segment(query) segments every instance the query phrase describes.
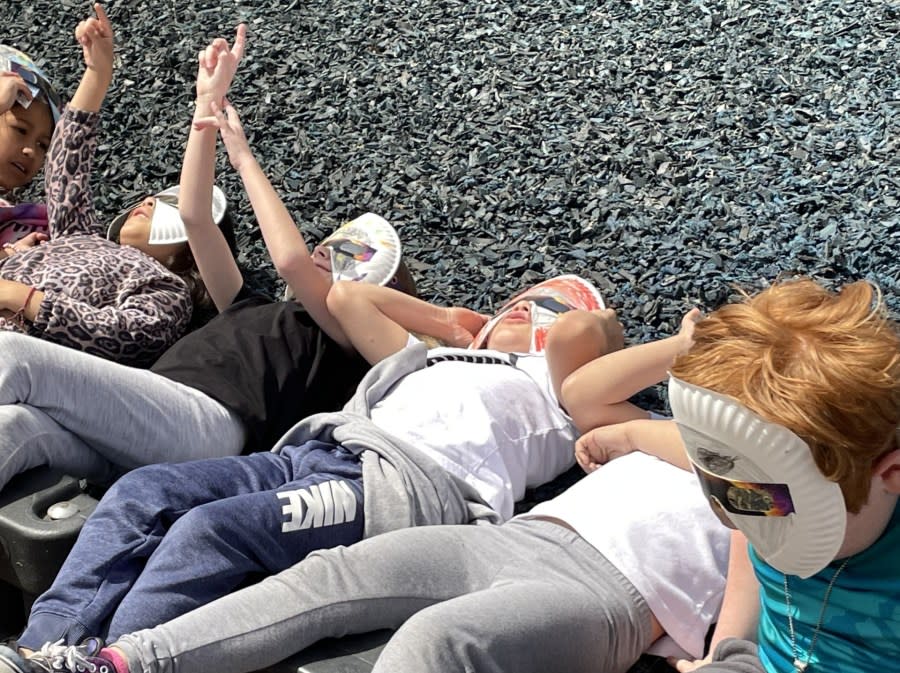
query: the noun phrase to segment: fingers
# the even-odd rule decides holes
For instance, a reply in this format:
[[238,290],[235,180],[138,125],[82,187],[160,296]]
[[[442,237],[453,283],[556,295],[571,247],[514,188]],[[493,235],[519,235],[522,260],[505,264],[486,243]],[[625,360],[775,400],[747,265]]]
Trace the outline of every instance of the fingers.
[[23,95],[28,100],[32,100],[33,96],[31,90],[22,78],[17,75],[14,75],[15,79],[14,85],[18,93]]
[[99,3],[95,3],[93,6],[95,12],[97,16],[97,21],[104,37],[112,37],[112,26],[103,6]]
[[[235,124],[239,126],[241,125],[241,120],[236,110],[226,96],[223,100],[224,105],[223,112],[230,124]],[[213,104],[216,108],[218,107],[214,102]]]
[[242,23],[237,26],[235,40],[231,52],[238,61],[242,60],[245,50],[247,30],[246,24]]

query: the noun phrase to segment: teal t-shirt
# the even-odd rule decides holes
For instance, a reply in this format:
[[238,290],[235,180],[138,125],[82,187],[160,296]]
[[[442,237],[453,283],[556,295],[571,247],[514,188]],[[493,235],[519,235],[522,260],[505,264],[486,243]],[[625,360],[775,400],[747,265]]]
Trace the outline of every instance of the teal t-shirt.
[[[900,507],[896,507],[885,532],[871,547],[853,556],[835,581],[809,665],[809,673],[882,673],[897,669],[900,658]],[[750,558],[760,585],[761,610],[758,635],[760,660],[769,673],[785,673],[793,670],[793,658],[784,591],[784,575],[764,562],[751,547]],[[837,561],[806,580],[793,576],[788,577],[798,657],[802,661],[806,662],[827,586],[843,561]]]

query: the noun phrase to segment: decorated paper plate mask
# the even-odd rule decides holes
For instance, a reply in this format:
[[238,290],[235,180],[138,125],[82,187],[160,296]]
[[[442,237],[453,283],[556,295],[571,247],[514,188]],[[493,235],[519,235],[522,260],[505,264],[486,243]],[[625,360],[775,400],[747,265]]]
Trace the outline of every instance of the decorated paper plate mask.
[[41,99],[48,103],[54,123],[59,119],[63,101],[53,88],[44,71],[26,54],[12,47],[5,45],[0,45],[0,71],[13,72],[20,76],[30,90],[32,97],[31,101],[20,93],[17,98],[17,103],[27,109],[33,100]]
[[383,218],[373,213],[366,213],[340,227],[322,241],[321,246],[328,248],[330,256],[331,270],[333,280],[363,281],[379,285],[386,285],[394,278],[400,265],[401,255],[401,246],[399,237],[392,225]]
[[[151,217],[150,232],[148,242],[153,245],[161,245],[182,243],[188,240],[186,229],[178,210],[178,199],[179,187],[175,186],[154,194],[155,206]],[[224,194],[220,188],[213,186],[212,216],[215,223],[221,227],[227,210],[227,202]],[[108,240],[118,241],[121,228],[134,208],[139,205],[139,201],[123,211],[111,222],[107,235]]]
[[780,572],[805,578],[820,571],[834,559],[844,539],[846,524],[846,510],[840,486],[824,478],[816,465],[808,445],[787,428],[765,420],[733,399],[670,377],[669,400],[690,460],[713,509],[726,524],[743,532],[761,557]]
[[519,293],[507,302],[503,306],[484,326],[476,336],[470,348],[477,349],[483,347],[492,329],[520,302],[528,301],[531,305],[530,313],[532,326],[530,353],[538,353],[543,351],[549,329],[559,315],[570,310],[597,310],[604,309],[605,305],[599,292],[593,284],[575,275],[562,275],[541,282]]

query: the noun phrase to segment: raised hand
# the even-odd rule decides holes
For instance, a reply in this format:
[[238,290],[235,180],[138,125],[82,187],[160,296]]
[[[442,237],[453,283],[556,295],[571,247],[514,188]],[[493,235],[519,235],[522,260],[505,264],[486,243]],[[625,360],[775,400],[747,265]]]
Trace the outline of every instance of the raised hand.
[[0,74],[0,115],[10,110],[17,101],[18,95],[23,94],[27,100],[31,100],[32,95],[30,90],[22,78],[16,73],[3,70]]
[[231,163],[235,170],[239,171],[243,163],[249,160],[254,160],[238,114],[232,105],[225,98],[223,110],[215,101],[210,102],[210,109],[213,115],[194,119],[193,124],[194,128],[200,130],[214,127],[218,129],[226,148]]
[[97,17],[90,17],[80,22],[76,28],[75,33],[76,39],[81,46],[86,67],[106,79],[112,78],[114,51],[112,26],[100,2],[93,5]]
[[217,38],[205,49],[198,52],[198,70],[196,88],[198,100],[205,99],[221,104],[230,87],[245,50],[247,29],[245,24],[241,24],[237,27],[234,43],[230,48],[225,38]]
[[616,458],[623,456],[636,450],[626,430],[626,423],[598,427],[582,435],[576,442],[575,455],[577,461],[584,471],[590,473],[602,465]]

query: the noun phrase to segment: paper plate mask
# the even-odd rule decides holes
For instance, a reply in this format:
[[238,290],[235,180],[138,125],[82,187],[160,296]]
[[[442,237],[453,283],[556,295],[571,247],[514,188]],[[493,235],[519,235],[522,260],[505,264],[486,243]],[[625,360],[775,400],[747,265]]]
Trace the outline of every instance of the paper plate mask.
[[541,282],[519,293],[503,305],[499,311],[488,321],[476,336],[470,348],[477,349],[483,347],[491,331],[499,321],[521,301],[531,301],[532,334],[530,352],[539,353],[543,351],[549,328],[560,314],[574,309],[589,310],[605,309],[605,305],[599,292],[593,284],[575,275],[562,275]]
[[[151,220],[148,243],[154,245],[185,243],[188,239],[186,230],[178,211],[178,200],[179,186],[173,186],[154,195],[156,202]],[[224,194],[220,188],[213,186],[212,215],[215,224],[220,225],[227,209],[227,203]],[[118,241],[120,231],[131,212],[139,205],[140,201],[132,205],[117,216],[110,225],[107,235],[108,240]]]
[[820,474],[807,443],[785,427],[766,421],[733,399],[670,377],[668,390],[670,405],[691,462],[711,505],[747,536],[759,555],[780,572],[805,578],[817,573],[834,560],[844,539],[846,524],[846,510],[840,487]]
[[0,71],[14,72],[22,78],[31,92],[32,100],[27,99],[21,92],[17,97],[17,103],[27,109],[33,100],[42,97],[49,104],[54,124],[58,121],[62,107],[62,100],[50,83],[49,79],[41,68],[37,66],[29,56],[14,48],[6,45],[0,45]]
[[331,271],[333,280],[363,281],[384,286],[393,279],[399,267],[401,258],[401,246],[399,237],[394,227],[383,218],[373,213],[366,213],[340,227],[320,243],[330,251]]

